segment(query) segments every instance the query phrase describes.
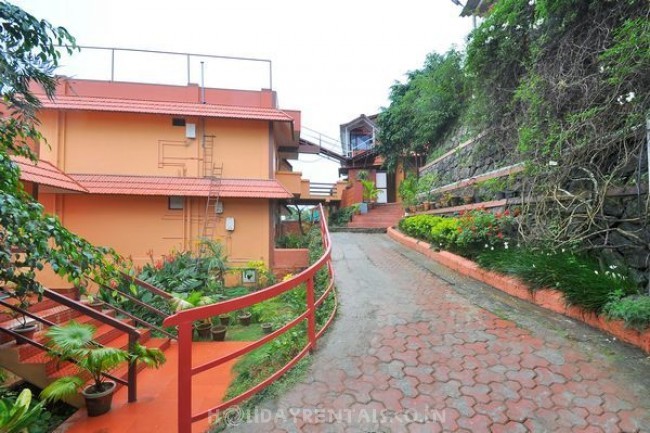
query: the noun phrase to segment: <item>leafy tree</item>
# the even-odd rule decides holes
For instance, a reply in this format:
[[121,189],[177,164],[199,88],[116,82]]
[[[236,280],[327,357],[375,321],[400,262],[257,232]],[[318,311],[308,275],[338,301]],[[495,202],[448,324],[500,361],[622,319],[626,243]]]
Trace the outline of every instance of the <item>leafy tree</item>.
[[33,90],[37,85],[43,88],[48,98],[53,98],[56,82],[54,73],[60,58],[59,46],[66,44],[68,53],[73,53],[75,41],[65,28],[55,26],[44,20],[39,20],[12,4],[0,2],[0,72],[2,83],[0,90],[3,105],[0,121],[0,214],[0,284],[11,287],[17,295],[26,292],[40,293],[43,287],[36,280],[36,272],[48,264],[60,275],[77,285],[82,286],[87,279],[102,279],[115,271],[116,254],[108,249],[96,247],[64,228],[57,217],[45,214],[43,206],[34,200],[24,189],[20,181],[20,169],[11,159],[11,155],[22,155],[36,162],[37,158],[30,146],[46,145],[44,137],[39,133],[36,115],[41,103]]
[[419,155],[426,157],[455,124],[466,105],[466,83],[462,62],[462,54],[454,49],[444,54],[433,53],[429,54],[423,68],[409,73],[406,83],[396,83],[391,87],[390,106],[383,109],[378,118],[379,134],[379,152],[385,157],[387,167],[393,171],[399,162],[408,157]]

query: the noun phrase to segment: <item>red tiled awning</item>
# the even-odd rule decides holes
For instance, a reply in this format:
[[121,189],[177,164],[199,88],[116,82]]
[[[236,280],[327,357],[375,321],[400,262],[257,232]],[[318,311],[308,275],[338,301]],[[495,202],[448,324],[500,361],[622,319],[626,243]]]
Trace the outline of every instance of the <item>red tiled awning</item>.
[[153,114],[159,114],[237,119],[258,120],[290,122],[294,119],[282,110],[270,108],[193,103],[132,100],[69,96],[57,96],[53,101],[46,98],[41,99],[43,108],[52,109],[116,112]]
[[78,192],[88,192],[87,190],[52,164],[46,161],[41,160],[36,163],[26,158],[19,156],[12,156],[12,160],[19,166],[21,172],[20,177],[21,180],[35,183],[40,185],[44,185],[59,189]]
[[[207,197],[210,190],[210,180],[205,178],[188,178],[152,176],[102,175],[73,174],[69,175],[92,194],[137,195],[170,196],[184,196]],[[292,194],[285,189],[276,179],[221,179],[217,184],[217,189],[221,198],[255,198],[274,199],[293,198]]]

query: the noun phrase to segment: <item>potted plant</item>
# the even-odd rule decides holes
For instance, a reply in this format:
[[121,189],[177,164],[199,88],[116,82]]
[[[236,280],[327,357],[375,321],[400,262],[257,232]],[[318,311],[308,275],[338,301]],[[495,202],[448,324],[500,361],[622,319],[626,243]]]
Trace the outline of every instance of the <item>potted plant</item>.
[[231,318],[229,314],[223,314],[219,315],[219,321],[222,326],[227,326],[230,324]]
[[264,334],[270,334],[272,331],[273,333],[273,327],[272,323],[268,322],[266,322],[261,324],[262,332],[263,330]]
[[363,190],[363,202],[368,204],[369,208],[373,208],[372,207],[378,196],[379,191],[375,184],[372,180],[359,180],[362,184]]
[[252,315],[249,311],[245,310],[243,310],[238,314],[237,318],[239,322],[242,326],[249,326],[251,322]]
[[[77,375],[61,377],[48,385],[41,393],[41,398],[47,401],[57,401],[72,397],[80,391],[85,399],[89,417],[98,416],[110,411],[116,382],[106,379],[105,374],[118,368],[126,362],[143,362],[146,366],[157,368],[165,362],[165,355],[159,350],[137,345],[133,354],[118,348],[100,346],[93,340],[96,330],[92,325],[82,324],[73,321],[64,326],[55,326],[49,329],[46,334],[48,338],[49,356],[61,361],[74,361],[78,371]],[[90,375],[90,384],[86,384],[86,380],[81,375]]]
[[[213,303],[214,299],[209,296],[204,296],[202,292],[198,291],[195,291],[188,294],[178,293],[173,293],[172,306],[176,311],[192,308],[199,306],[207,305]],[[211,329],[212,325],[208,319],[197,321],[194,325],[197,335],[199,339],[211,339]]]
[[224,341],[226,336],[227,328],[227,326],[223,325],[215,325],[217,326],[212,326],[210,330],[212,336],[212,340],[215,341]]
[[[24,338],[16,337],[16,344],[20,345],[26,343],[27,339],[32,339],[35,333],[38,329],[38,324],[20,311],[10,310],[8,312],[11,317],[19,323],[10,329]],[[14,298],[17,302],[12,305],[23,310],[27,310],[31,305],[31,297],[36,292],[24,285],[19,285],[11,292],[7,292],[10,298]]]
[[433,195],[432,191],[435,184],[438,183],[439,179],[438,174],[430,172],[418,178],[417,187],[417,196],[423,199],[423,210],[426,211],[431,208],[431,203],[433,200]]
[[417,202],[417,179],[413,176],[407,176],[400,184],[398,190],[399,195],[402,201],[404,207],[407,212],[412,213],[415,211],[415,205]]

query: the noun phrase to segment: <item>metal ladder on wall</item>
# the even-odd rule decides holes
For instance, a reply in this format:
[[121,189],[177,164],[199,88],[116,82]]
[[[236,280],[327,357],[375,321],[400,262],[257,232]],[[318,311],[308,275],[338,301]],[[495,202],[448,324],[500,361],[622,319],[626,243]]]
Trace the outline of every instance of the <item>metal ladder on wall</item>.
[[[213,162],[213,154],[214,150],[213,141],[213,136],[205,136],[204,152],[203,169],[204,177],[210,180],[205,212],[204,226],[202,232],[202,239],[209,240],[214,238],[218,217],[217,211],[219,206],[221,179],[223,172],[223,162],[220,166],[216,166]],[[205,243],[201,243],[200,249],[200,253],[204,254],[206,246]]]

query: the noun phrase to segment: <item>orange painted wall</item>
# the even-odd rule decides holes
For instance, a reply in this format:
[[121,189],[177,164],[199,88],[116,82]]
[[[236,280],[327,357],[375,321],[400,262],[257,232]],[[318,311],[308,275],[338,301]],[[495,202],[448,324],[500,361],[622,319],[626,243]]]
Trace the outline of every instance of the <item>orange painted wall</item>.
[[[201,236],[205,214],[205,199],[187,197],[185,210],[168,210],[168,197],[100,195],[73,195],[67,194],[61,196],[63,201],[61,215],[66,227],[95,244],[112,247],[120,254],[132,257],[135,263],[140,265],[150,260],[148,253],[152,251],[156,259],[175,250],[196,249]],[[269,264],[270,257],[268,240],[270,231],[269,200],[225,199],[224,204],[224,214],[217,224],[215,239],[221,241],[225,246],[231,265],[241,265],[253,260],[262,260]],[[225,217],[235,217],[235,231],[231,233],[225,230]]]
[[[55,164],[67,173],[126,174],[203,177],[202,168],[203,149],[201,143],[201,120],[186,117],[186,122],[197,124],[197,139],[186,139],[185,128],[172,126],[172,116],[92,112],[75,112],[59,113],[45,109],[41,116],[43,125],[42,131],[49,144],[41,153],[42,158]],[[220,119],[210,119],[205,122],[206,135],[215,137],[207,141],[214,146],[213,162],[224,165],[223,176],[233,178],[269,178],[269,122]]]

